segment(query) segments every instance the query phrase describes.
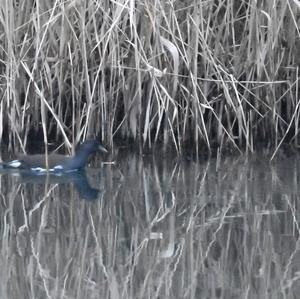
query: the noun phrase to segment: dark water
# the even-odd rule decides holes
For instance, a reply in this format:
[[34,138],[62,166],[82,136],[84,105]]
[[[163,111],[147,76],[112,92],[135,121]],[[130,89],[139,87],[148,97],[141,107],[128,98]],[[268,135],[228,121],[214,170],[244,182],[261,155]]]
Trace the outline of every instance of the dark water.
[[299,201],[299,163],[296,157],[280,159],[271,163],[264,157],[246,157],[225,158],[221,161],[211,160],[196,163],[169,158],[160,161],[159,156],[143,158],[129,154],[118,157],[115,165],[104,165],[100,168],[88,169],[86,173],[67,177],[45,177],[31,178],[28,174],[0,173],[0,228],[1,238],[0,271],[1,277],[0,298],[188,298],[300,298]]

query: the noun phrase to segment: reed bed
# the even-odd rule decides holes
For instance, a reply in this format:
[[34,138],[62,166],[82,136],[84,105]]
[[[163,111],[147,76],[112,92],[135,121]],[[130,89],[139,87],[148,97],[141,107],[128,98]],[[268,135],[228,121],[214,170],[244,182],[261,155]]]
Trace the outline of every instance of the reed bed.
[[248,1],[229,0],[225,1],[150,1],[146,0],[110,1],[106,0],[85,1],[81,0],[57,1],[1,1],[0,10],[0,97],[0,137],[8,146],[25,150],[28,143],[37,136],[46,143],[58,139],[68,145],[88,136],[95,135],[112,145],[116,141],[123,140],[138,145],[140,149],[151,148],[158,144],[165,150],[173,147],[179,154],[188,148],[198,153],[199,149],[230,148],[252,152],[261,141],[277,150],[283,142],[291,142],[298,147],[299,99],[299,87],[300,9],[298,0]]

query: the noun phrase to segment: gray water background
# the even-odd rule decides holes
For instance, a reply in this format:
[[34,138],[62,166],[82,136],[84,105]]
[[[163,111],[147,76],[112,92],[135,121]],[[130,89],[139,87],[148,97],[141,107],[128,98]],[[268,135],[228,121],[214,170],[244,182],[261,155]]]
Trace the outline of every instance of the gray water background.
[[93,161],[92,166],[86,170],[86,178],[95,196],[89,196],[75,186],[82,178],[42,177],[33,179],[18,173],[0,173],[0,298],[212,298],[300,298],[299,207],[299,160],[297,156],[279,157],[270,163],[268,155],[240,156],[195,161],[174,157],[162,157],[158,154],[141,157],[129,152],[113,158],[107,157],[108,161],[115,160],[113,164],[100,165],[101,161]]

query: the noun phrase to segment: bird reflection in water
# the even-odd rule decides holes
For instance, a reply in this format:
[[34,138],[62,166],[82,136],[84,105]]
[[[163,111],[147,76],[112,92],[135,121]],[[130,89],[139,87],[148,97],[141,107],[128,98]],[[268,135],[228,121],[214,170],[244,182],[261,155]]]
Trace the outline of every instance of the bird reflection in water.
[[100,197],[104,192],[104,191],[92,187],[89,182],[87,178],[86,171],[84,170],[77,171],[66,173],[45,173],[41,174],[33,172],[29,170],[1,170],[1,174],[6,174],[17,175],[20,179],[21,183],[32,184],[65,184],[72,183],[76,189],[80,198],[89,201],[93,201]]

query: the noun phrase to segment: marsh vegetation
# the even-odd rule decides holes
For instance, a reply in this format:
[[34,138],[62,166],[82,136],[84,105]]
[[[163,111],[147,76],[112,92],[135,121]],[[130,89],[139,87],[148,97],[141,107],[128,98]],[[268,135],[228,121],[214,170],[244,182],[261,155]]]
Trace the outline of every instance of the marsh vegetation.
[[0,137],[10,147],[24,150],[32,138],[64,142],[67,146],[87,135],[97,135],[111,145],[117,140],[129,141],[143,148],[150,148],[157,144],[173,148],[180,153],[186,148],[192,148],[194,152],[216,148],[243,149],[251,153],[259,142],[273,146],[275,152],[282,142],[289,141],[298,147],[299,93],[299,2],[278,0],[272,1],[193,1],[189,0],[181,1],[18,1],[1,1],[0,36],[0,66],[1,74]]
[[[117,163],[87,170],[87,174],[49,179],[49,175],[27,179],[20,173],[0,172],[0,249],[1,298],[277,298],[298,298],[300,289],[299,278],[299,159],[297,155],[289,156],[280,148],[286,143],[299,147],[299,36],[300,9],[298,0],[255,1],[251,0],[114,1],[104,0],[0,1],[0,137],[2,153],[9,157],[12,152],[51,150],[52,145],[65,146],[64,151],[87,137],[97,137],[110,147],[111,157],[104,158]],[[136,146],[143,155],[124,150],[123,144]],[[202,159],[201,154],[217,150],[218,156]],[[154,155],[146,155],[149,149],[156,150]],[[246,153],[237,157],[232,152]]]

